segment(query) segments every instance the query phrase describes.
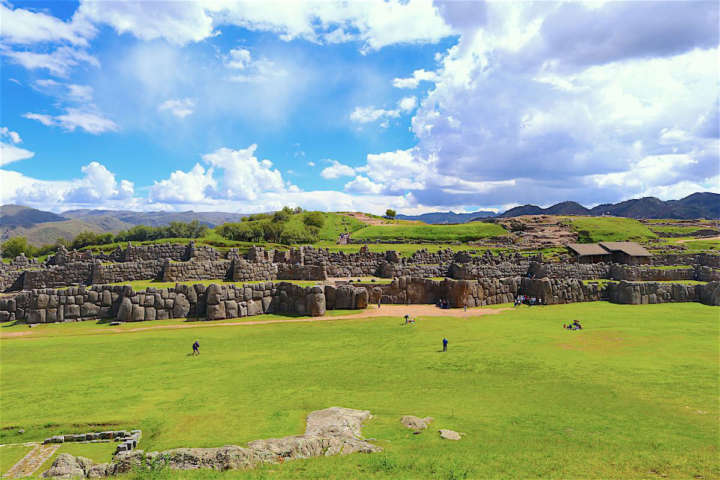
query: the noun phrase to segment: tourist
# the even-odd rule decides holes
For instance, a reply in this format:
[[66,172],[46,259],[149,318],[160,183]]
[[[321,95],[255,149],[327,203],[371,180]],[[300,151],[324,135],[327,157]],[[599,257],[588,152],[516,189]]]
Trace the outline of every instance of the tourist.
[[410,317],[407,313],[404,317],[404,325],[405,325],[409,324],[410,318]]
[[442,341],[443,345],[443,350],[441,351],[445,352],[447,351],[448,339],[444,337]]
[[381,297],[379,297],[378,299],[377,306],[379,310],[381,307]]
[[200,354],[199,349],[199,343],[197,340],[192,344],[193,354],[191,355],[195,356]]

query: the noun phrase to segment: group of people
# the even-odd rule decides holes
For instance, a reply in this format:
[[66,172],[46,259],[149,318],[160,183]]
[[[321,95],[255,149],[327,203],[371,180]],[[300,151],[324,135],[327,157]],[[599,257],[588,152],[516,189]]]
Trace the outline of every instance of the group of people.
[[404,317],[404,323],[403,325],[415,324],[416,323],[415,318],[412,317],[408,314],[407,313]]
[[440,298],[436,304],[437,307],[443,309],[449,309],[450,307],[449,302],[446,300],[448,299]]
[[565,329],[572,330],[580,330],[583,328],[579,321],[576,318],[572,323],[568,324],[567,325],[563,324],[563,328]]
[[515,299],[514,303],[514,307],[524,304],[529,305],[527,306],[542,305],[543,303],[542,298],[538,297],[532,297],[525,295],[518,295]]

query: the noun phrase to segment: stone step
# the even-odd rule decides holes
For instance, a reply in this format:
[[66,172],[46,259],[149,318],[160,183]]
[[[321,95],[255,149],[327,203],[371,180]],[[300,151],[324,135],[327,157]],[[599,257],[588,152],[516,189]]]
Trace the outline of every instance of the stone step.
[[56,451],[60,445],[58,444],[36,444],[35,448],[32,450],[13,466],[3,477],[6,478],[19,478],[28,477],[34,474]]

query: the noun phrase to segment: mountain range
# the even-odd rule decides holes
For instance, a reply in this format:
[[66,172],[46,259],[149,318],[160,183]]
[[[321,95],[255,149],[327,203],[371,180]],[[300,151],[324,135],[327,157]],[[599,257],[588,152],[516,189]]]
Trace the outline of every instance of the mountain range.
[[[15,236],[24,236],[34,245],[53,243],[58,238],[62,237],[70,240],[83,231],[92,231],[96,233],[117,232],[131,228],[136,225],[161,226],[174,221],[187,222],[194,220],[211,227],[227,222],[238,222],[247,214],[222,212],[143,212],[83,209],[66,211],[59,214],[17,205],[0,205],[0,241]],[[633,199],[613,204],[601,204],[589,209],[576,202],[566,201],[545,208],[535,205],[525,205],[512,208],[500,214],[490,211],[480,211],[468,213],[444,212],[434,212],[417,215],[397,215],[397,219],[416,220],[431,224],[463,223],[493,217],[505,218],[526,215],[582,215],[599,216],[606,215],[641,219],[646,218],[690,219],[702,218],[709,219],[720,219],[720,194],[699,191],[679,200],[663,201],[653,197]]]
[[629,200],[613,204],[601,204],[589,209],[576,202],[570,201],[561,202],[546,208],[531,204],[515,207],[499,214],[488,211],[482,211],[471,213],[435,212],[412,216],[406,215],[397,215],[397,219],[412,220],[417,220],[433,224],[462,223],[492,217],[506,218],[527,215],[576,215],[599,216],[605,215],[643,219],[647,218],[692,219],[700,218],[711,219],[720,219],[720,194],[708,192],[698,192],[681,199],[664,201],[654,197],[647,197]]

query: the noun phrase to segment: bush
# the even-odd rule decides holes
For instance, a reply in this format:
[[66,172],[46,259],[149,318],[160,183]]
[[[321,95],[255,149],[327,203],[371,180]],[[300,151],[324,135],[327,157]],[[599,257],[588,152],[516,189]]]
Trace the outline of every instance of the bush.
[[320,212],[306,212],[303,219],[303,223],[307,226],[317,227],[319,229],[323,227],[325,220],[324,215]]
[[14,237],[6,241],[2,245],[2,256],[6,258],[14,258],[23,253],[28,257],[34,256],[34,247],[28,244],[27,239],[21,236],[17,237]]

